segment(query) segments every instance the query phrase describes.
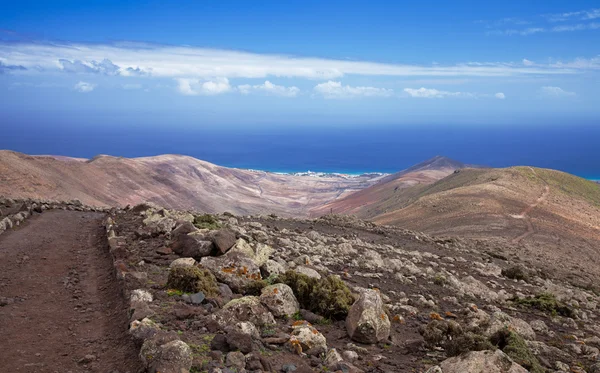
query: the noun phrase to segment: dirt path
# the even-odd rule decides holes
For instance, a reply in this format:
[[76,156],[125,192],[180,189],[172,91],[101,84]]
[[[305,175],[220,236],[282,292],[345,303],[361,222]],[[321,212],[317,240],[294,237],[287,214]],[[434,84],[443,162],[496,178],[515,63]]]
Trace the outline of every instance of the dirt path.
[[0,238],[0,372],[81,373],[138,372],[139,364],[135,347],[127,336],[127,312],[118,281],[114,278],[112,262],[104,242],[101,224],[103,214],[54,210],[31,218],[21,227],[14,231],[4,233]]
[[550,191],[550,188],[546,181],[540,178],[539,177],[533,168],[530,167],[530,169],[536,177],[543,181],[546,185],[542,194],[535,202],[529,205],[518,215],[511,215],[511,217],[518,219],[524,219],[527,226],[527,230],[522,234],[516,237],[512,241],[512,243],[517,243],[531,235],[535,233],[535,228],[528,215],[533,209],[546,200],[548,195]]

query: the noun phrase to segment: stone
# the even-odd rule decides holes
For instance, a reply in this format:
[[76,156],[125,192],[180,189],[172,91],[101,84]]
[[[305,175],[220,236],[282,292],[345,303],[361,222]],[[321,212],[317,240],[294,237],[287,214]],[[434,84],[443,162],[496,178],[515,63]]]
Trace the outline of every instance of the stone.
[[175,226],[176,221],[167,216],[166,210],[159,210],[162,212],[158,212],[148,215],[143,221],[143,223],[146,227],[152,236],[157,236],[163,234],[170,233]]
[[390,321],[383,308],[384,305],[379,292],[375,290],[370,289],[361,293],[360,297],[350,308],[346,321],[346,329],[351,339],[361,343],[372,344],[387,340],[390,333]]
[[352,362],[358,359],[358,353],[354,351],[347,350],[342,353],[342,356],[345,361]]
[[532,341],[536,339],[536,335],[530,324],[523,320],[515,317],[512,317],[505,313],[499,311],[493,313],[490,320],[490,325],[485,334],[488,336],[494,335],[497,332],[506,328],[509,328],[527,340],[531,340]]
[[240,371],[245,368],[246,363],[244,354],[238,351],[234,351],[227,354],[225,363],[227,367],[231,367],[237,370],[238,371]]
[[150,339],[145,341],[140,351],[140,358],[145,366],[150,371],[165,373],[177,373],[188,372],[192,364],[192,352],[189,346],[184,342],[180,340],[175,340],[159,345],[155,339]]
[[229,252],[225,255],[217,257],[204,257],[201,261],[201,265],[212,272],[219,281],[226,284],[234,291],[239,293],[243,293],[246,287],[255,281],[261,280],[260,270],[253,260],[242,254]]
[[192,266],[196,266],[196,260],[193,258],[179,258],[175,260],[169,265],[169,268]]
[[186,235],[190,233],[198,231],[198,230],[192,223],[187,221],[182,221],[184,222],[178,222],[176,228],[171,232],[171,236],[176,239],[180,236],[182,235]]
[[271,312],[276,317],[290,317],[294,314],[299,311],[299,304],[292,290],[287,284],[279,284],[271,285],[263,288],[260,296],[260,300]]
[[140,321],[134,320],[130,325],[129,332],[133,339],[135,341],[139,343],[154,336],[160,331],[160,327],[153,321],[147,318],[145,318]]
[[294,270],[297,272],[313,278],[320,279],[321,279],[321,275],[315,270],[309,267],[303,266],[297,266]]
[[281,264],[274,260],[269,259],[260,267],[260,271],[263,278],[267,278],[271,276],[276,276],[285,273],[285,268]]
[[167,247],[160,247],[160,248],[156,250],[156,253],[160,255],[170,255],[174,252],[173,251],[171,248]]
[[253,261],[258,268],[263,265],[269,260],[269,256],[273,253],[273,249],[269,246],[262,243],[258,243],[251,245],[246,241],[242,238],[239,238],[229,252],[228,255],[236,253],[245,255]]
[[499,350],[493,351],[472,351],[462,355],[444,360],[439,365],[443,373],[463,373],[467,372],[472,373],[527,373],[527,370],[510,359],[505,353]]
[[245,354],[252,352],[253,348],[252,336],[233,330],[229,330],[226,336],[226,341],[231,351],[232,350],[238,350]]
[[132,322],[135,320],[142,320],[146,318],[152,317],[155,313],[149,306],[147,302],[131,302],[130,309],[131,316],[129,321]]
[[138,302],[152,302],[153,298],[151,293],[145,290],[141,289],[137,289],[132,291],[131,298],[130,296],[131,303]]
[[195,305],[200,305],[205,299],[205,294],[202,292],[196,292],[198,293],[191,294],[190,297],[190,303],[194,304]]
[[214,246],[212,242],[205,239],[205,236],[200,232],[191,232],[193,233],[179,235],[173,243],[172,248],[175,253],[183,257],[191,257],[197,260],[201,260],[204,257],[211,255],[214,248]]
[[216,250],[217,255],[223,255],[233,247],[237,240],[235,232],[229,229],[220,229],[215,232],[212,236],[212,241]]
[[218,322],[222,328],[233,325],[241,321],[248,321],[258,326],[269,325],[275,324],[275,319],[271,313],[260,301],[258,297],[254,296],[248,296],[232,300],[223,306],[223,308],[212,315],[214,319]]
[[327,342],[325,337],[315,328],[309,323],[305,321],[297,321],[292,326],[293,330],[290,339],[288,343],[292,350],[299,354],[304,352],[313,355],[318,355],[327,351]]
[[339,354],[335,348],[331,348],[327,353],[324,360],[325,365],[329,367],[334,365],[339,362],[344,360],[340,354]]
[[211,350],[215,351],[220,351],[225,353],[230,351],[229,346],[226,335],[222,334],[216,334],[212,340],[211,341],[210,346]]

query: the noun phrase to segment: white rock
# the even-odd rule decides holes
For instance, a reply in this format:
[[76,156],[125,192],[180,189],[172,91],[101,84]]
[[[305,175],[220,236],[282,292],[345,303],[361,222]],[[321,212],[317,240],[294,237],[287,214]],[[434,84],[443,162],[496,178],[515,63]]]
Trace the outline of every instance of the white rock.
[[135,302],[144,302],[148,303],[153,301],[153,297],[151,293],[145,290],[141,289],[137,289],[132,291],[131,297],[130,299],[132,303]]
[[197,261],[193,258],[179,258],[175,260],[169,265],[170,268],[183,267],[190,267],[195,265]]

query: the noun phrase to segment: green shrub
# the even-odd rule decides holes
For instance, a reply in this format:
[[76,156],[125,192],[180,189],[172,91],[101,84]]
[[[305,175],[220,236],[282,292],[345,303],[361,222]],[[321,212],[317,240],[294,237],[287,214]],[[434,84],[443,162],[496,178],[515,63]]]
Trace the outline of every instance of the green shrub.
[[521,280],[528,281],[529,277],[529,276],[526,270],[521,266],[514,266],[504,269],[502,269],[501,274],[506,277],[510,279]]
[[516,297],[512,299],[513,302],[523,307],[532,308],[550,314],[554,316],[559,315],[567,317],[574,317],[574,311],[569,307],[563,304],[557,300],[554,294],[548,293],[542,293],[532,298],[520,298]]
[[491,342],[499,348],[517,363],[533,373],[545,373],[545,371],[540,364],[538,360],[528,347],[524,339],[520,335],[513,331],[506,328],[499,331],[490,338]]
[[338,320],[345,318],[349,310],[355,299],[350,290],[342,280],[335,276],[330,276],[320,279],[316,279],[294,271],[288,271],[284,274],[277,277],[277,282],[287,284],[293,291],[302,308],[309,310],[324,317]]
[[441,275],[442,274],[437,274],[434,278],[433,283],[439,286],[445,286],[447,283],[448,282],[445,276]]
[[175,289],[185,292],[192,293],[203,292],[207,297],[219,295],[217,283],[213,274],[207,270],[192,266],[186,266],[184,267],[176,267],[171,269],[166,286],[171,289]]
[[200,215],[196,216],[193,223],[197,228],[202,229],[206,229],[215,230],[220,228],[221,226],[220,222],[212,215],[208,214],[202,214],[204,215]]
[[426,326],[421,328],[420,332],[428,346],[432,348],[437,347],[442,347],[448,356],[456,356],[469,351],[494,350],[495,348],[486,337],[470,332],[465,332],[461,326],[456,321],[440,320],[433,320]]
[[263,288],[269,285],[268,281],[262,280],[254,280],[244,287],[244,292],[243,290],[244,295],[260,296]]

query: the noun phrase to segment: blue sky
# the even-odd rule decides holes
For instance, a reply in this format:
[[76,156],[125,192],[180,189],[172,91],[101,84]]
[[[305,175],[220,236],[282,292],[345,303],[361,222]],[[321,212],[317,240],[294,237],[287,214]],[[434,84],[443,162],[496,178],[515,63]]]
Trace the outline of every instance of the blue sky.
[[171,122],[234,127],[240,125],[321,125],[325,123],[349,125],[443,123],[516,125],[595,121],[599,118],[600,70],[600,5],[595,1],[513,1],[497,2],[461,1],[448,2],[314,1],[148,1],[144,2],[76,1],[24,1],[3,3],[0,19],[0,107],[4,118],[24,123],[33,115],[60,118],[110,112],[128,121],[161,122],[156,118],[167,117]]

